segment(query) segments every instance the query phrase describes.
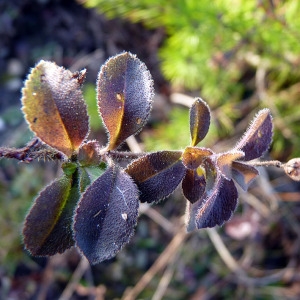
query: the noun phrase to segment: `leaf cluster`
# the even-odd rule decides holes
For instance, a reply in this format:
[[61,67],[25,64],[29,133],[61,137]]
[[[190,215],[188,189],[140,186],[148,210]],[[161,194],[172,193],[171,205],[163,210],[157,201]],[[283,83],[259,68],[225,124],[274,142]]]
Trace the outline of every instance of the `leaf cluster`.
[[[211,118],[209,106],[200,98],[196,98],[190,110],[190,144],[183,150],[164,150],[151,153],[136,154],[117,151],[119,147],[128,137],[137,133],[142,129],[148,119],[154,94],[152,78],[144,63],[127,51],[107,60],[100,70],[97,83],[97,106],[108,135],[108,144],[102,147],[97,141],[87,139],[89,132],[89,119],[82,91],[86,70],[73,73],[51,62],[41,61],[33,68],[24,85],[22,101],[25,118],[36,136],[63,161],[62,166],[64,174],[42,190],[36,199],[26,218],[23,230],[25,248],[33,255],[45,256],[61,253],[75,245],[88,260],[93,264],[112,258],[130,239],[137,223],[139,202],[157,203],[171,194],[180,184],[187,202],[186,220],[188,231],[221,225],[231,217],[237,206],[238,200],[237,183],[246,191],[251,183],[258,174],[256,167],[249,162],[262,156],[268,149],[272,140],[273,126],[269,109],[260,110],[242,138],[231,150],[221,153],[216,153],[211,149],[197,146],[207,136]],[[286,166],[286,172],[297,178],[298,164],[293,162]],[[119,163],[120,156],[131,162],[123,169]],[[27,154],[30,145],[11,154],[23,152]],[[36,142],[30,146],[36,147]]]

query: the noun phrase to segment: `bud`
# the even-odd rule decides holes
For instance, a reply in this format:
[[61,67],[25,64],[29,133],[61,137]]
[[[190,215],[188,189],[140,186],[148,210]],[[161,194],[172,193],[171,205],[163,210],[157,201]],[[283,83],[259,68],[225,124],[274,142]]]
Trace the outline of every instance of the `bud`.
[[292,179],[296,181],[300,181],[300,158],[295,158],[290,160],[285,164],[284,165],[284,170],[287,175]]

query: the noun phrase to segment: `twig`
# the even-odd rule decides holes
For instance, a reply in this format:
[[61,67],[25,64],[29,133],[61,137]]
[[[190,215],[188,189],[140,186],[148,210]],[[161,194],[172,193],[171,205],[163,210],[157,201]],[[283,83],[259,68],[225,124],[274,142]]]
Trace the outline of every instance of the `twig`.
[[131,289],[127,289],[123,295],[122,300],[133,300],[137,298],[137,297],[150,282],[156,274],[168,264],[172,259],[178,251],[180,246],[188,235],[187,234],[185,228],[182,227],[177,233],[169,244],[159,257],[146,273],[142,277],[136,285]]
[[215,228],[211,228],[207,230],[208,235],[220,256],[223,261],[230,270],[236,275],[235,278],[237,282],[241,282],[247,286],[263,286],[277,282],[281,280],[286,277],[291,278],[295,271],[294,264],[295,266],[295,260],[291,259],[286,267],[278,271],[273,273],[273,274],[262,277],[253,278],[248,276],[245,271],[244,271],[233,257],[217,232]]
[[169,261],[169,263],[162,277],[154,294],[152,298],[152,300],[159,300],[163,299],[164,294],[165,294],[171,280],[173,276],[175,269],[176,264],[172,262],[178,261],[177,260],[178,256],[178,251],[173,257],[171,261]]
[[215,228],[208,228],[206,230],[209,237],[216,249],[222,259],[226,265],[232,272],[240,274],[244,274],[244,269],[243,271],[237,262],[230,253],[228,249],[223,242],[220,236],[217,232]]
[[64,155],[60,152],[56,151],[55,149],[51,148],[44,144],[37,138],[33,138],[25,147],[17,149],[16,148],[12,148],[0,147],[0,157],[11,158],[16,159],[22,162],[30,163],[31,162],[35,159],[54,160],[62,160],[64,159]]
[[195,100],[194,98],[181,93],[172,93],[170,96],[170,101],[173,103],[182,105],[187,107],[191,107]]
[[69,300],[74,292],[79,282],[83,275],[87,270],[90,266],[89,263],[85,257],[82,257],[81,260],[76,269],[72,275],[71,279],[61,295],[59,299],[60,300]]
[[267,218],[269,217],[271,212],[269,208],[264,204],[256,197],[253,194],[244,192],[243,197],[244,201],[246,202],[256,210],[258,214],[259,214],[265,218]]
[[253,161],[247,162],[248,165],[255,166],[255,167],[264,166],[268,167],[272,166],[274,167],[281,168],[283,167],[283,163],[277,160],[272,160],[268,161]]
[[164,217],[158,212],[154,209],[147,203],[141,203],[140,206],[140,213],[146,215],[159,225],[167,232],[172,234],[172,236],[175,232],[176,228],[173,223],[168,220]]
[[131,136],[126,139],[126,142],[128,146],[133,153],[140,153],[142,152],[142,148],[141,147],[134,136]]

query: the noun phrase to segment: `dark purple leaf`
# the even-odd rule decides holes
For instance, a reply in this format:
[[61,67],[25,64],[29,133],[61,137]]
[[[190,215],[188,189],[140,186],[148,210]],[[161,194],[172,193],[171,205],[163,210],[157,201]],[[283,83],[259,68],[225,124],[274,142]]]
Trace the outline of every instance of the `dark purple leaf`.
[[125,52],[109,59],[101,68],[98,78],[98,105],[104,123],[110,135],[108,149],[111,150],[117,148],[125,139],[141,130],[148,118],[150,113],[152,99],[154,95],[153,82],[150,73],[145,65],[135,55]]
[[74,211],[80,196],[78,184],[78,172],[76,171],[72,176],[74,178],[64,176],[47,186],[39,195],[26,218],[23,230],[24,242],[26,248],[33,256],[48,256],[63,252],[74,244],[72,228],[73,216]]
[[246,154],[243,160],[248,161],[253,159],[258,158],[266,151],[267,151],[272,141],[273,130],[272,119],[269,109],[264,109],[259,111],[252,122],[242,138],[235,147],[235,149],[243,151]]
[[191,141],[191,146],[196,146],[199,142],[203,140],[207,133],[209,129],[210,123],[210,110],[208,106],[205,101],[204,101],[200,98],[196,98],[190,110],[190,130],[192,142]]
[[199,174],[199,169],[195,170],[187,170],[184,178],[182,182],[182,187],[184,196],[192,203],[194,203],[202,197],[205,191],[206,182],[205,178],[203,174]]
[[232,176],[235,181],[241,186],[244,191],[247,191],[249,186],[253,181],[259,173],[257,169],[254,167],[241,162],[233,162],[232,165]]
[[126,172],[131,176],[137,185],[140,192],[140,201],[150,203],[159,201],[170,195],[177,187],[183,178],[186,170],[181,160],[182,152],[180,151],[160,151],[162,152],[157,152],[146,155],[134,161],[126,168]]
[[137,222],[139,205],[137,188],[128,174],[115,167],[111,167],[106,170],[104,174],[93,182],[84,193],[76,211],[74,229],[76,244],[92,265],[115,256],[118,251],[129,241],[133,234]]
[[222,175],[218,174],[215,184],[212,190],[207,191],[202,198],[193,204],[188,204],[188,223],[187,221],[188,230],[190,231],[196,228],[200,229],[202,228],[213,227],[217,225],[221,225],[225,222],[229,220],[236,208],[237,204],[238,197],[238,193],[233,181],[225,179]]

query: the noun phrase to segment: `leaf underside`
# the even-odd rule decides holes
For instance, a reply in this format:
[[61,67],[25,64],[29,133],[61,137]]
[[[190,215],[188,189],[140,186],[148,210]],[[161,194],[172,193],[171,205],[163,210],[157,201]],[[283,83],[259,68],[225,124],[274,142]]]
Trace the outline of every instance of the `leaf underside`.
[[141,130],[148,119],[151,109],[151,104],[154,94],[153,81],[150,73],[144,64],[137,58],[129,52],[125,52],[111,58],[102,66],[98,76],[97,88],[98,94],[98,105],[101,116],[106,127],[109,133],[109,141],[108,150],[116,149],[125,139]]
[[128,242],[133,234],[137,222],[139,202],[138,199],[138,190],[130,177],[123,171],[111,167],[106,170],[104,174],[94,181],[87,189],[83,195],[76,212],[75,218],[74,229],[76,244],[92,265],[108,259],[114,257],[119,250]]
[[244,191],[247,191],[249,186],[253,181],[259,174],[258,170],[254,167],[243,163],[241,162],[233,162],[232,165],[232,176],[235,181],[241,186]]
[[137,185],[140,192],[140,201],[149,203],[158,202],[171,194],[176,188],[184,177],[186,170],[180,158],[183,152],[179,151],[160,151],[162,152],[157,152],[146,155],[134,161],[126,168],[126,172],[131,176]]
[[232,177],[232,164],[234,160],[241,159],[243,156],[244,158],[244,152],[235,150],[234,150],[218,155],[217,161],[217,165],[221,172],[223,176],[227,179],[231,179]]
[[67,155],[68,157],[72,155],[73,151],[78,149],[80,145],[87,135],[89,130],[89,123],[86,105],[84,101],[80,87],[81,85],[76,76],[69,71],[61,67],[59,67],[54,63],[41,60],[32,70],[26,81],[22,91],[23,95],[22,97],[23,111],[32,131],[45,143]]
[[26,217],[23,232],[25,248],[34,256],[50,256],[58,253],[62,253],[69,248],[74,245],[72,226],[73,214],[80,196],[78,184],[77,172],[75,172],[72,177],[64,176],[56,180],[45,188],[36,199],[33,206]]

